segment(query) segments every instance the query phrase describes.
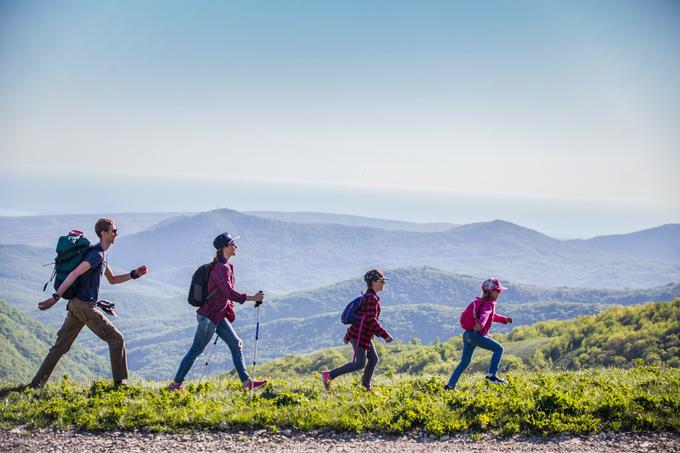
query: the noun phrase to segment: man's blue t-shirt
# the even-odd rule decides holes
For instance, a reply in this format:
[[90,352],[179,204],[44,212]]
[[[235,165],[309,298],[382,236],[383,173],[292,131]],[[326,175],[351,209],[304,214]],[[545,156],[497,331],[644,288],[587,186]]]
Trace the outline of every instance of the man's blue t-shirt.
[[98,293],[101,276],[105,273],[107,266],[107,253],[102,249],[101,244],[98,244],[89,250],[85,257],[84,261],[88,262],[92,268],[79,277],[79,286],[75,296],[79,300],[90,302],[96,302],[98,299]]

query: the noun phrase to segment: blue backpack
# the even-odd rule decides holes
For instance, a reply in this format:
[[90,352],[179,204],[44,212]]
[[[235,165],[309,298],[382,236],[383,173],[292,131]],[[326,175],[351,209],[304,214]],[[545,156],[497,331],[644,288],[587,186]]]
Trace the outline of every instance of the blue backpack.
[[356,315],[357,310],[361,305],[364,297],[363,295],[351,300],[345,308],[341,316],[341,322],[344,324],[352,324],[361,320],[362,318]]

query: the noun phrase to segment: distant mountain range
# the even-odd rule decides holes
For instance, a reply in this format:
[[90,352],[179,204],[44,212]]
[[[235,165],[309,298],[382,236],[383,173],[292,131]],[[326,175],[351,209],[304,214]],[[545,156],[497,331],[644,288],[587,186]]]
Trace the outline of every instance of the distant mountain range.
[[149,265],[156,279],[165,283],[185,285],[196,267],[213,257],[212,238],[223,230],[241,236],[239,254],[233,261],[237,269],[237,280],[242,288],[251,291],[263,288],[276,293],[282,293],[329,284],[358,275],[373,267],[392,268],[410,266],[430,266],[456,273],[478,276],[494,275],[515,281],[545,286],[628,288],[642,288],[680,281],[680,262],[640,258],[554,239],[532,230],[500,220],[459,226],[445,231],[425,233],[333,224],[286,222],[243,214],[235,211],[224,209],[170,219],[159,225],[121,239],[111,253],[116,262],[125,267],[131,267],[143,261]]
[[[227,230],[242,237],[240,255],[234,259],[240,284],[252,290],[263,288],[275,293],[282,293],[329,284],[361,274],[371,267],[434,266],[451,272],[478,276],[495,275],[539,286],[606,287],[644,288],[680,280],[680,224],[671,224],[624,235],[601,236],[586,240],[558,240],[529,229],[500,220],[459,226],[442,223],[422,224],[334,214],[257,211],[251,215],[224,209],[197,214],[112,214],[122,234],[117,245],[110,251],[113,262],[125,267],[144,262],[150,265],[154,278],[169,285],[185,286],[194,268],[213,257],[211,240],[218,233]],[[0,217],[0,244],[54,247],[58,236],[73,228],[81,229],[94,241],[93,224],[101,215],[66,215],[62,216]],[[313,271],[315,276],[313,281],[304,277]]]
[[680,224],[667,224],[658,227],[627,234],[599,236],[586,240],[571,240],[566,242],[573,244],[601,250],[645,259],[666,260],[676,262],[680,261]]
[[243,214],[295,223],[313,223],[380,228],[386,230],[408,231],[421,232],[434,232],[445,231],[456,227],[460,225],[449,223],[418,223],[374,218],[349,215],[308,212],[286,212],[264,211],[245,211]]
[[127,235],[142,231],[166,219],[180,215],[176,213],[119,213],[117,214],[80,214],[47,216],[49,215],[32,216],[6,217],[0,216],[0,244],[17,244],[55,248],[57,238],[72,229],[78,229],[84,232],[88,238],[95,239],[94,225],[98,219],[103,217],[112,218],[116,221],[121,237]]

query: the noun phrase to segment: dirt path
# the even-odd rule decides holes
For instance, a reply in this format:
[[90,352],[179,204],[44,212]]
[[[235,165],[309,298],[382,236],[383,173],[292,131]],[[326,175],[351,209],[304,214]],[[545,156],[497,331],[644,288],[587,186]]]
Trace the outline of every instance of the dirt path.
[[149,451],[158,452],[174,452],[178,451],[197,452],[205,451],[258,452],[292,451],[299,452],[411,452],[522,452],[572,452],[577,453],[680,452],[680,434],[675,433],[623,434],[610,434],[606,433],[585,437],[564,436],[547,439],[516,436],[506,439],[487,437],[480,439],[464,435],[431,439],[423,435],[414,435],[395,437],[364,434],[357,436],[342,434],[291,434],[287,432],[275,435],[262,431],[246,433],[200,432],[185,434],[161,434],[137,432],[119,432],[89,433],[46,429],[35,431],[28,431],[18,428],[11,430],[0,430],[0,452],[88,452],[114,451],[137,452]]

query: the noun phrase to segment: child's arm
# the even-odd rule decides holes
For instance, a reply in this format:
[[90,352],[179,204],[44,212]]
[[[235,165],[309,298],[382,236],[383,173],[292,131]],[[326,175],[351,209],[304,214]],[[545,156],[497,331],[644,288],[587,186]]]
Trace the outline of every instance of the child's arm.
[[504,324],[512,323],[512,319],[511,317],[507,317],[499,314],[494,314],[493,322],[505,323]]

